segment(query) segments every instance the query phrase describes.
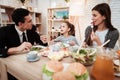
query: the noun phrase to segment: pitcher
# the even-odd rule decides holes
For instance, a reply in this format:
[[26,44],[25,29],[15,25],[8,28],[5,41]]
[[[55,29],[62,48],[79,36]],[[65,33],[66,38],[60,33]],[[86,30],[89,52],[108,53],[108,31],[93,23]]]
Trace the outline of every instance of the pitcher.
[[92,78],[95,80],[114,80],[114,75],[113,60],[114,50],[109,48],[103,48],[99,47],[98,49],[97,47],[97,51],[96,60],[93,66],[91,73]]

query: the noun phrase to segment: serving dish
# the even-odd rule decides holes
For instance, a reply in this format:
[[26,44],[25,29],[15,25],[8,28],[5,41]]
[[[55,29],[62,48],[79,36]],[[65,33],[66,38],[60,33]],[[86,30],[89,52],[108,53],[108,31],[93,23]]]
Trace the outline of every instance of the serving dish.
[[[52,76],[48,76],[44,73],[42,74],[43,80],[52,80]],[[66,71],[68,66],[71,64],[69,63],[63,63],[64,68],[63,71]],[[90,80],[90,77],[88,73],[88,76],[86,80]]]
[[94,63],[96,55],[96,49],[94,48],[82,48],[78,51],[80,52],[77,54],[77,50],[73,51],[71,55],[72,55],[72,56],[76,62],[79,62],[86,66],[91,65]]

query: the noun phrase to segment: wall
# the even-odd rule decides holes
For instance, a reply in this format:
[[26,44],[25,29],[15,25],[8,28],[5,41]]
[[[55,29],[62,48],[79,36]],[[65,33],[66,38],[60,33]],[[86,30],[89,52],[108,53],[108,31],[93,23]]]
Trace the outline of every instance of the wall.
[[40,33],[45,34],[47,33],[47,10],[50,6],[50,0],[46,0],[42,1],[38,0],[38,8],[39,10],[42,14],[42,32]]
[[[86,1],[85,12],[85,16],[80,17],[80,26],[82,26],[82,31],[81,29],[82,33],[81,31],[82,34],[80,35],[84,36],[84,31],[87,26],[90,25],[91,17],[91,11],[92,7],[99,3],[105,2],[109,3],[109,1],[110,1],[110,4],[112,12],[112,22],[114,26],[120,30],[120,9],[119,4],[120,6],[120,0],[115,0],[115,1],[113,0],[86,0],[87,2]],[[37,7],[38,11],[42,13],[42,22],[43,32],[41,33],[46,34],[47,32],[47,8],[54,6],[54,2],[55,4],[56,2],[57,6],[64,5],[65,5],[65,4],[64,0],[42,0],[44,1],[38,0],[30,0],[33,2],[29,4],[35,8]],[[7,5],[15,7],[20,7],[22,4],[18,1],[20,0],[0,0],[0,4],[5,5]]]
[[[5,5],[15,7],[20,7],[22,5],[20,1],[18,0],[0,0],[0,5]],[[13,4],[14,4],[14,5],[13,6]]]
[[38,0],[38,8],[39,10],[42,14],[42,32],[43,34],[47,34],[47,30],[48,26],[47,16],[48,14],[47,13],[47,9],[51,7],[60,6],[64,6],[65,3],[64,0],[46,0],[42,1]]
[[114,26],[115,27],[119,29],[120,32],[120,6],[119,8],[120,4],[120,0],[114,0],[116,1],[112,0],[111,0],[110,4],[112,12],[111,16],[112,14],[112,22]]
[[[23,6],[20,0],[0,0],[0,5],[5,5],[13,7],[18,8],[22,6]],[[26,0],[25,6],[29,6],[33,7],[33,9],[37,7],[38,7],[39,3],[38,5],[38,0]]]

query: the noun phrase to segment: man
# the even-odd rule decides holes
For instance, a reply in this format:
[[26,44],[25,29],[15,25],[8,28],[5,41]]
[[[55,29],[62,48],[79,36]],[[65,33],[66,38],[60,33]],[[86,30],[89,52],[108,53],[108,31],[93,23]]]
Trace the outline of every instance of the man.
[[25,53],[29,51],[32,46],[32,45],[37,44],[38,44],[42,45],[47,46],[47,45],[46,41],[47,42],[45,38],[43,40],[43,37],[41,41],[40,38],[40,37],[34,30],[30,30],[32,29],[33,22],[32,24],[32,18],[29,11],[25,9],[21,8],[19,8],[15,10],[14,11],[12,15],[12,19],[15,23],[15,25],[8,26],[0,28],[0,57],[6,57],[10,55],[15,54]]

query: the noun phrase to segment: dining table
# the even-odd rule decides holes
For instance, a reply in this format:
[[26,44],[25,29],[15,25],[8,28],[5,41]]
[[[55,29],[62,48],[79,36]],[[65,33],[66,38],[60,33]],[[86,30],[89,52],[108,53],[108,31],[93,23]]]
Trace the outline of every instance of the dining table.
[[[9,56],[6,58],[0,58],[0,80],[8,80],[7,73],[7,72],[14,76],[15,77],[19,80],[43,80],[42,76],[43,77],[42,69],[44,64],[45,65],[50,59],[47,57],[43,57],[45,56],[37,55],[41,58],[37,61],[33,62],[28,62],[27,59],[27,54],[20,54],[16,55],[13,55]],[[66,57],[61,60],[60,61],[64,63],[71,63],[75,61],[72,57]],[[86,66],[87,69],[90,73],[92,66],[92,65],[90,66]],[[115,77],[115,80],[120,80],[120,77]],[[92,80],[92,79],[93,78],[89,79]]]

